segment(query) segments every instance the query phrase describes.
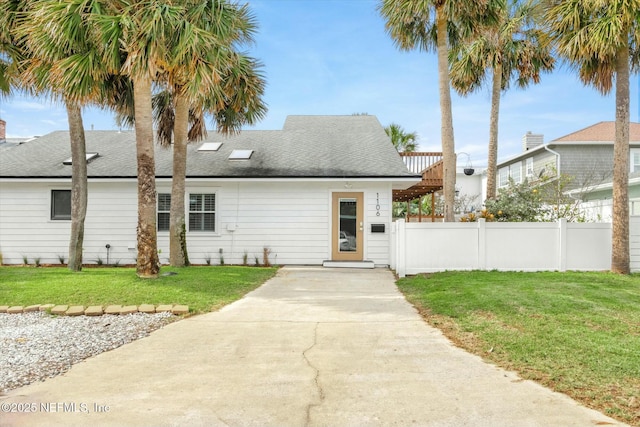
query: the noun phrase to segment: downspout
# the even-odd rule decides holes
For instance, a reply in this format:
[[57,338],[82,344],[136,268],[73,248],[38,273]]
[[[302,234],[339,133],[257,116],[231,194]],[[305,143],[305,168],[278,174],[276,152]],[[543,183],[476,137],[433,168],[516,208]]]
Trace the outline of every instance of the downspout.
[[[549,152],[555,155],[557,159],[557,196],[559,199],[560,188],[561,166],[561,157],[559,153],[549,148],[548,149],[548,144],[544,144],[544,149]],[[559,210],[559,201],[557,201],[558,208]]]
[[561,158],[559,153],[555,151],[548,148],[548,144],[544,144],[543,147],[544,145],[545,150],[553,154],[557,157],[557,174],[558,178],[560,177],[561,173]]

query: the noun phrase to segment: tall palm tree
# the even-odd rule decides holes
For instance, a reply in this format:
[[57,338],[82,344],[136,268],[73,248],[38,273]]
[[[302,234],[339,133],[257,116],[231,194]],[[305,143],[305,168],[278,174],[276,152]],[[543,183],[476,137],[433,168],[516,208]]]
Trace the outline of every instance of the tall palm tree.
[[93,14],[92,19],[96,32],[99,36],[103,50],[102,60],[112,71],[128,77],[133,88],[133,105],[135,120],[137,171],[138,176],[137,275],[142,278],[156,278],[159,272],[159,262],[157,250],[155,168],[152,104],[152,86],[167,69],[168,64],[175,62],[179,53],[181,61],[186,61],[193,49],[193,44],[206,34],[183,31],[175,31],[183,28],[187,2],[155,0],[122,0],[103,3],[106,7],[103,12]]
[[[205,110],[218,114],[222,111],[237,111],[230,122],[218,121],[218,129],[226,133],[237,131],[245,122],[253,123],[253,115],[257,114],[256,105],[262,109],[260,117],[264,114],[264,105],[260,98],[264,90],[264,82],[253,67],[247,66],[256,63],[238,60],[244,56],[236,54],[235,48],[242,43],[252,42],[256,24],[246,5],[242,7],[224,0],[189,4],[181,30],[181,34],[193,34],[194,41],[189,43],[190,52],[184,52],[182,36],[177,39],[173,56],[175,60],[167,68],[167,79],[173,94],[175,110],[175,120],[173,128],[173,158],[172,191],[170,214],[170,263],[174,266],[188,265],[184,196],[185,192],[187,143],[189,139],[189,113],[193,105],[198,112]],[[203,135],[194,127],[191,137],[197,139]],[[241,105],[231,105],[230,101],[239,101]],[[242,114],[248,110],[250,114]]]
[[614,273],[628,274],[630,270],[628,180],[629,168],[630,70],[638,71],[640,63],[640,0],[545,0],[545,15],[551,37],[557,44],[557,50],[578,72],[583,84],[592,85],[603,94],[609,93],[613,87],[615,79],[615,102],[616,106],[613,168],[612,263],[611,268]]
[[85,137],[81,111],[81,106],[89,102],[95,102],[99,89],[105,82],[106,72],[98,58],[98,51],[90,35],[91,30],[86,19],[86,12],[92,5],[80,0],[71,0],[64,3],[48,0],[42,1],[24,0],[21,4],[22,10],[17,13],[15,32],[23,49],[23,58],[20,64],[20,83],[23,89],[35,94],[45,94],[64,103],[67,111],[72,159],[71,224],[68,268],[73,271],[80,271],[82,267],[83,255],[84,225],[86,216],[88,197],[86,152]]
[[[266,106],[262,99],[265,82],[260,70],[261,64],[249,57],[235,51],[238,44],[252,41],[255,24],[246,6],[239,7],[226,1],[198,2],[189,9],[186,19],[199,23],[197,29],[189,22],[184,22],[183,33],[206,31],[208,36],[199,38],[210,42],[190,53],[191,62],[186,65],[180,63],[170,64],[161,76],[168,88],[154,94],[152,101],[157,140],[160,145],[173,148],[173,164],[170,221],[170,265],[175,266],[188,265],[184,196],[186,175],[186,153],[187,143],[201,140],[207,134],[204,117],[205,113],[212,116],[219,133],[227,134],[239,131],[242,125],[255,123],[266,114]],[[130,126],[135,123],[134,111],[123,102],[117,105],[119,123]],[[214,35],[216,40],[211,40],[210,35]]]
[[417,146],[416,142],[417,138],[417,132],[407,132],[399,125],[395,123],[391,123],[390,125],[384,128],[385,132],[398,152],[413,152],[416,150]]
[[493,25],[487,26],[459,43],[451,52],[451,80],[453,88],[462,95],[466,95],[480,88],[488,78],[488,74],[492,75],[490,124],[487,175],[487,199],[496,198],[496,188],[499,114],[501,92],[508,89],[513,81],[519,88],[526,88],[531,82],[539,84],[541,72],[553,70],[555,60],[551,53],[551,46],[545,39],[541,28],[536,21],[539,16],[536,12],[535,4],[530,1],[507,0],[499,10],[499,20]]
[[481,23],[492,20],[491,1],[421,0],[381,0],[379,10],[386,23],[386,30],[399,48],[403,50],[419,49],[423,51],[436,50],[438,61],[438,75],[441,116],[441,132],[444,173],[443,191],[444,195],[444,221],[451,222],[455,220],[454,215],[456,168],[456,161],[450,88],[448,53],[450,46],[455,45],[458,32],[465,34],[473,29],[474,22]]
[[[174,98],[175,115],[158,112],[158,116],[168,119],[174,117],[173,128],[173,171],[170,220],[170,262],[172,266],[182,266],[188,264],[186,236],[184,196],[186,175],[186,147],[188,142],[200,140],[206,136],[206,130],[204,126],[204,113],[210,114],[213,118],[218,132],[224,134],[236,133],[245,124],[254,124],[266,114],[266,106],[262,100],[265,85],[264,80],[258,70],[259,64],[250,58],[229,51],[228,62],[223,69],[219,83],[208,91],[201,85],[200,98],[189,100],[186,96],[178,94]],[[158,129],[167,128],[164,123]]]

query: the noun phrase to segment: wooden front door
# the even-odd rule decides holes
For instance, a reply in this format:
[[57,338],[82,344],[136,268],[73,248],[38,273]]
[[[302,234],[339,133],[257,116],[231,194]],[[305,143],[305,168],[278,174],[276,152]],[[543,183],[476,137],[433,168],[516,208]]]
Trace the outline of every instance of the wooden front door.
[[364,197],[362,192],[341,192],[339,193],[333,193],[332,202],[332,260],[341,261],[363,261],[364,211]]

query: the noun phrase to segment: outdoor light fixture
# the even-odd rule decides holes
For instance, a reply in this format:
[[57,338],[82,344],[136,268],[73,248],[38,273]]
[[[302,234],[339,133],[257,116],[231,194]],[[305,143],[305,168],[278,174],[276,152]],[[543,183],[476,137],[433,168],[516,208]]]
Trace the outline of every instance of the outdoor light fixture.
[[464,152],[457,153],[459,154],[463,154],[467,156],[467,162],[463,171],[465,175],[469,176],[473,175],[475,170],[474,169],[472,165],[470,156],[468,153]]

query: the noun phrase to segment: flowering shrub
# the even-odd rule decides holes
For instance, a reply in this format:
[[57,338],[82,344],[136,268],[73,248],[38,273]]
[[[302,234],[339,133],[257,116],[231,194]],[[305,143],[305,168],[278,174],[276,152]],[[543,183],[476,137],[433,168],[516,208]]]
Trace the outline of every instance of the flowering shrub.
[[478,213],[469,213],[460,218],[460,222],[476,222],[480,217],[489,222],[493,221],[510,222],[552,222],[564,217],[568,222],[585,222],[586,218],[579,208],[579,202],[566,195],[566,188],[571,181],[570,177],[562,175],[557,180],[546,177],[533,183],[525,179],[522,183],[516,184],[511,178],[507,187],[499,189],[496,199],[485,201],[485,208]]

